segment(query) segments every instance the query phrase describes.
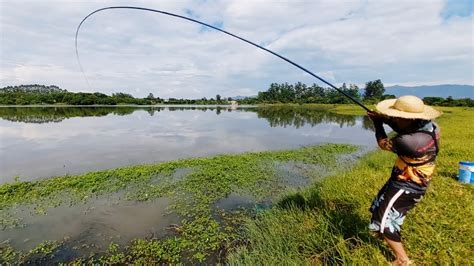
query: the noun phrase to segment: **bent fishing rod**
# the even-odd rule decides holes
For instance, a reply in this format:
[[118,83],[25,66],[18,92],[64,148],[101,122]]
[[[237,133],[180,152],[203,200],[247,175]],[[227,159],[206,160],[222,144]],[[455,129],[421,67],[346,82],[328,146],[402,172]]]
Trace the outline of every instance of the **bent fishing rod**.
[[371,110],[364,105],[359,101],[353,97],[324,79],[305,68],[285,57],[271,50],[257,44],[244,38],[204,22],[188,17],[168,12],[155,9],[141,7],[129,6],[111,6],[98,9],[92,12],[85,17],[83,19],[79,24],[76,30],[75,39],[75,43],[76,55],[80,69],[83,74],[88,84],[89,83],[86,76],[81,64],[78,51],[78,46],[77,40],[80,28],[85,21],[94,14],[105,10],[122,9],[127,9],[143,11],[152,12],[161,14],[182,19],[202,25],[208,27],[245,42],[256,47],[261,49],[289,63],[321,81],[342,94],[358,105],[364,109],[369,112]]

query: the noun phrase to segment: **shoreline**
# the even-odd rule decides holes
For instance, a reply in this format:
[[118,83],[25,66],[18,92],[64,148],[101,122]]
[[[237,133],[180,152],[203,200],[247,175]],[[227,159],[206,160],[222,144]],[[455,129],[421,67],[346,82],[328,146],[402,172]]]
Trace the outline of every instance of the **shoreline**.
[[[23,223],[36,225],[38,232],[48,229],[54,222],[43,222],[45,229],[28,219],[41,219],[66,204],[68,213],[84,204],[90,204],[109,195],[121,194],[118,201],[140,204],[166,198],[170,203],[166,209],[174,215],[181,217],[181,222],[175,221],[172,225],[178,234],[173,233],[168,237],[150,240],[139,238],[124,245],[116,246],[121,250],[129,250],[130,254],[139,249],[155,246],[173,245],[179,247],[179,250],[163,252],[165,257],[159,257],[157,262],[179,262],[183,259],[198,262],[203,262],[215,258],[215,253],[230,248],[232,240],[238,237],[239,231],[245,219],[252,217],[255,213],[257,206],[268,208],[284,194],[325,176],[329,173],[340,170],[338,166],[340,155],[353,153],[359,150],[356,146],[340,144],[326,144],[303,147],[298,149],[237,154],[178,160],[156,164],[140,165],[111,169],[74,176],[63,176],[32,182],[19,182],[0,185],[0,206],[3,230],[11,235],[30,235],[29,239],[35,239],[34,235],[26,233],[20,234]],[[37,245],[50,245],[52,254],[62,249],[77,249],[73,241],[57,239],[44,239],[51,242],[41,243]],[[23,245],[20,238],[5,247],[15,254],[15,258],[31,262],[30,254],[36,247],[25,252],[14,248]],[[15,210],[19,208],[28,210],[32,215],[20,216],[18,221]],[[95,249],[99,257],[111,258],[108,250]],[[102,210],[102,205],[88,207],[93,215],[95,209]],[[78,213],[77,219],[84,219],[90,216]],[[342,161],[351,162],[353,158],[345,157]],[[134,246],[135,241],[142,241],[140,247]],[[133,219],[144,220],[135,214]],[[67,239],[78,239],[73,235]],[[240,204],[249,207],[241,209]],[[57,225],[57,230],[61,230],[62,226]],[[110,245],[116,245],[112,239]]]
[[94,105],[75,105],[59,104],[55,105],[48,104],[46,105],[0,105],[0,108],[15,107],[184,107],[182,106],[189,107],[256,107],[259,105],[242,105],[220,104],[212,105],[206,104],[201,104],[203,105],[195,104],[166,104],[144,105],[128,104],[106,105],[99,105],[101,104]]
[[[270,208],[257,209],[249,214],[234,212],[230,215],[219,216],[208,207],[219,198],[228,195],[234,183],[263,199],[278,187],[267,183],[274,174],[267,162],[294,160],[303,160],[338,166],[339,162],[330,154],[347,149],[343,145],[329,146],[322,145],[323,149],[297,150],[290,151],[251,153],[236,155],[221,155],[210,158],[200,158],[163,163],[157,166],[136,166],[108,170],[76,176],[42,181],[46,186],[35,188],[38,183],[24,182],[8,185],[0,185],[0,211],[36,197],[47,199],[39,202],[46,204],[59,204],[54,195],[54,187],[69,188],[65,192],[79,202],[86,201],[98,192],[111,193],[124,188],[124,182],[136,181],[137,193],[128,194],[128,199],[143,201],[173,194],[178,200],[173,208],[186,218],[184,222],[175,226],[175,238],[163,239],[139,239],[125,246],[113,244],[100,257],[101,263],[176,263],[182,261],[181,252],[192,249],[195,253],[189,259],[203,263],[219,249],[225,254],[221,261],[230,265],[255,264],[264,261],[271,264],[329,264],[336,261],[348,264],[385,264],[391,260],[390,254],[381,241],[371,236],[366,228],[371,215],[366,211],[372,199],[388,177],[395,158],[393,154],[382,151],[372,151],[359,158],[353,167],[297,189],[291,189],[276,197],[274,205]],[[404,238],[409,254],[417,264],[468,264],[474,260],[474,251],[469,249],[474,229],[468,225],[474,218],[474,205],[465,203],[474,201],[474,186],[459,183],[456,179],[459,161],[467,160],[474,155],[464,140],[474,138],[474,131],[459,130],[474,114],[473,108],[440,108],[445,114],[437,120],[442,132],[441,151],[437,161],[436,173],[424,199],[408,216],[403,226]],[[7,246],[1,248],[0,261],[5,262],[49,257],[64,247],[63,243],[45,242],[25,254]],[[185,179],[173,177],[175,170],[183,166],[199,170]],[[165,172],[164,184],[148,183],[147,173]],[[224,228],[211,217],[220,217],[231,225],[238,225],[238,230]],[[355,108],[338,108],[343,112],[361,112]],[[198,195],[199,204],[184,195]],[[40,204],[36,210],[48,212]],[[308,175],[316,178],[318,170]],[[192,236],[183,242],[182,235]],[[179,190],[167,195],[171,188]],[[261,178],[257,183],[253,178]],[[87,259],[77,261],[87,263]],[[230,175],[234,170],[237,175]]]

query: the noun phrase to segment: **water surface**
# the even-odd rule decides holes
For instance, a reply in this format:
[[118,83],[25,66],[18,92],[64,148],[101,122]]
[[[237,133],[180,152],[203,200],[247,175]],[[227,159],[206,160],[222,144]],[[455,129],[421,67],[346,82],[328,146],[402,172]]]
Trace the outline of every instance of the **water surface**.
[[374,146],[375,142],[369,123],[364,117],[337,114],[313,108],[291,107],[243,107],[237,108],[210,106],[205,107],[194,106],[134,107],[0,107],[0,183],[11,182],[16,176],[23,180],[34,180],[54,176],[79,173],[122,166],[220,154],[295,148],[306,145],[325,143],[350,143],[360,145]]

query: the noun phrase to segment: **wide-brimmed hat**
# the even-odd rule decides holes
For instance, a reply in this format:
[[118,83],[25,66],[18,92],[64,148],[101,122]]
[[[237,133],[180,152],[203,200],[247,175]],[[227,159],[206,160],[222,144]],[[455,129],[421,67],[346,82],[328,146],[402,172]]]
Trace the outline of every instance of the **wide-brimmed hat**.
[[396,99],[392,99],[384,100],[380,102],[376,105],[376,108],[379,112],[388,116],[395,117],[410,119],[417,119],[430,120],[440,116],[443,113],[439,111],[430,106],[424,104],[424,102],[419,98],[415,96],[409,95],[405,95],[407,96],[402,96]]

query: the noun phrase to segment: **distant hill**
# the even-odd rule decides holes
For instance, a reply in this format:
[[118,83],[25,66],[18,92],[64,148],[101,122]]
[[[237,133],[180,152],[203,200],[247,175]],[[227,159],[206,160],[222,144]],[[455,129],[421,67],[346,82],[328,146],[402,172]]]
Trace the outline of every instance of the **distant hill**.
[[467,98],[474,99],[474,86],[470,85],[443,85],[421,86],[412,86],[414,87],[394,85],[396,86],[391,86],[385,87],[385,94],[392,94],[396,96],[407,95],[414,95],[421,98],[426,97],[441,97],[446,98],[451,95],[454,99]]

